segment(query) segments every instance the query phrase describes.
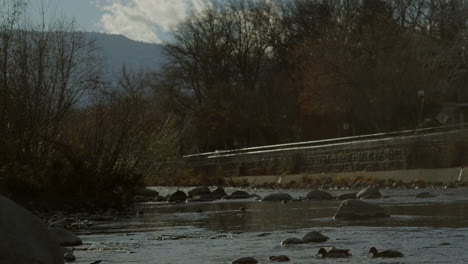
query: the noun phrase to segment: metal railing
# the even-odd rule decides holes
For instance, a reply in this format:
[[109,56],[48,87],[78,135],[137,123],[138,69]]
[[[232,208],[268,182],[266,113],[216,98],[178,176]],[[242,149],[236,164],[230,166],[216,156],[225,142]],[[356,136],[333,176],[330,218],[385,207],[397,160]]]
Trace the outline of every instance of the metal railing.
[[309,147],[330,145],[342,143],[349,143],[357,141],[372,140],[388,138],[393,138],[409,136],[423,135],[466,130],[461,127],[468,127],[468,126],[456,125],[449,126],[444,126],[410,130],[381,133],[362,135],[346,137],[334,138],[319,140],[299,142],[269,145],[244,148],[228,150],[217,150],[212,152],[184,155],[183,158],[190,159],[199,159],[217,157],[238,155],[250,153],[256,153],[272,151],[279,151],[279,150],[304,148]]

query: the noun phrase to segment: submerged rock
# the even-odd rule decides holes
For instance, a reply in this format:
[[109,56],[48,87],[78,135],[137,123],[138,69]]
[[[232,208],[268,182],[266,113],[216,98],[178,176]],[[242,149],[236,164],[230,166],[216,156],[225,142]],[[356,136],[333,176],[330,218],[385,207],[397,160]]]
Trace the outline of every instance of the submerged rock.
[[0,196],[0,263],[25,264],[37,263],[58,264],[63,264],[64,262],[62,251],[59,246],[53,238],[46,226],[40,219],[33,215],[28,211],[5,197]]
[[317,256],[321,254],[322,258],[346,258],[351,256],[353,255],[349,253],[349,249],[338,249],[333,247],[327,252],[325,248],[320,248],[318,252]]
[[307,243],[301,239],[297,238],[286,238],[288,239],[284,239],[281,243],[281,245],[287,245],[298,244],[302,244]]
[[61,250],[62,255],[65,255],[67,253],[73,253],[73,250],[70,248],[66,247],[62,247],[60,248]]
[[389,217],[382,207],[359,200],[352,199],[354,200],[346,200],[342,202],[337,212],[334,217],[336,219],[362,219],[378,217]]
[[382,194],[380,192],[378,188],[372,187],[367,187],[356,194],[356,198],[359,199],[371,199],[382,198]]
[[68,252],[64,254],[64,260],[67,262],[72,262],[76,260],[76,258],[72,252]]
[[311,200],[329,200],[334,199],[333,195],[325,191],[319,190],[313,190],[307,194],[306,199]]
[[330,238],[326,236],[325,236],[320,233],[316,231],[313,231],[309,232],[304,236],[302,240],[305,242],[309,243],[310,242],[323,242],[328,240]]
[[428,192],[421,192],[423,193],[419,193],[414,196],[416,198],[428,198],[435,197],[437,196],[433,194]]
[[270,256],[269,259],[270,261],[275,262],[286,262],[290,261],[289,257],[285,255],[280,255],[278,256]]
[[255,264],[259,262],[254,258],[252,257],[242,257],[244,258],[240,258],[235,260],[230,263],[234,264]]
[[293,198],[287,193],[273,193],[275,194],[270,194],[262,198],[261,201],[286,201],[293,200]]

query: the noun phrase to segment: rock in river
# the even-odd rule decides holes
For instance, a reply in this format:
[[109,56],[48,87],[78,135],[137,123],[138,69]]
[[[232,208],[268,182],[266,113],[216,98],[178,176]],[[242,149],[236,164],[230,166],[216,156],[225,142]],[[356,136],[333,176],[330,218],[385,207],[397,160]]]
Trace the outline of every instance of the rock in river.
[[289,245],[298,244],[302,244],[307,243],[301,239],[297,238],[286,238],[288,239],[284,239],[281,243],[281,245]]
[[188,196],[191,197],[207,195],[211,195],[211,192],[209,188],[205,186],[206,187],[198,187],[193,189],[188,192]]
[[290,261],[289,257],[285,255],[280,255],[278,256],[270,256],[269,259],[270,261],[275,262],[286,262]]
[[254,258],[252,257],[242,257],[244,258],[240,258],[235,260],[230,263],[234,264],[255,264],[259,262]]
[[346,200],[342,202],[337,212],[334,217],[336,219],[362,219],[378,217],[389,217],[382,207],[359,200],[352,199],[354,200]]
[[72,262],[76,260],[76,258],[73,253],[69,252],[68,252],[64,254],[64,260],[67,262]]
[[367,187],[356,194],[356,198],[359,199],[372,199],[381,198],[382,196],[378,188],[372,187]]
[[356,199],[356,194],[358,193],[345,193],[340,195],[336,198],[339,200],[355,199]]
[[227,196],[223,197],[223,199],[243,199],[250,198],[253,196],[244,191],[234,191],[232,194]]
[[58,220],[53,222],[49,224],[49,227],[57,227],[66,229],[68,225],[68,222],[67,221],[62,219],[63,220]]
[[306,199],[311,200],[327,200],[334,199],[334,197],[329,193],[325,191],[319,190],[313,190],[307,194]]
[[205,194],[207,195],[194,196],[191,198],[189,198],[188,197],[187,202],[209,202],[215,200],[215,198],[210,194]]
[[290,194],[284,193],[273,193],[275,194],[270,194],[264,197],[261,201],[286,201],[293,200],[293,199]]
[[78,246],[83,244],[80,238],[79,238],[67,230],[62,228],[49,228],[49,232],[53,235],[52,236],[57,242],[60,246],[65,246],[63,247],[72,246]]
[[28,264],[35,263],[60,264],[64,263],[62,252],[58,244],[55,242],[44,223],[25,209],[19,206],[7,198],[0,196],[0,263]]
[[179,190],[173,193],[173,194],[169,196],[168,201],[171,202],[185,202],[187,198],[187,196],[183,191]]
[[310,242],[324,242],[328,240],[330,238],[326,236],[325,236],[320,233],[316,231],[313,231],[309,232],[304,236],[302,240],[305,242],[309,243]]
[[213,197],[216,199],[220,199],[228,195],[227,194],[224,189],[225,188],[219,187],[215,189],[212,193]]

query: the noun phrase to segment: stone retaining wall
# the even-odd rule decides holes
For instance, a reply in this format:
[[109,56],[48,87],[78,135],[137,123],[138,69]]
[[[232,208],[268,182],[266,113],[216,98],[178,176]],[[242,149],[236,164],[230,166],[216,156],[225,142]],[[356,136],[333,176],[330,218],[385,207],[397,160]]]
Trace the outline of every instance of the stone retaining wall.
[[372,171],[350,172],[326,173],[317,173],[278,175],[250,176],[231,177],[232,182],[247,183],[254,185],[259,185],[267,183],[283,184],[286,185],[290,183],[299,183],[303,181],[304,177],[310,180],[324,178],[336,179],[351,178],[349,179],[366,178],[371,177],[377,180],[379,179],[384,180],[391,179],[396,181],[411,182],[416,182],[418,181],[427,182],[449,184],[456,182],[468,183],[468,168],[464,167],[457,167],[453,168],[429,169],[394,170],[390,171]]
[[208,174],[216,173],[226,176],[224,177],[274,175],[308,173],[329,173],[367,171],[381,171],[404,170],[419,168],[447,168],[460,166],[468,164],[468,131],[452,131],[421,135],[416,135],[346,142],[313,146],[283,148],[264,151],[253,151],[242,153],[215,155],[207,157],[190,157],[185,160],[190,167]]

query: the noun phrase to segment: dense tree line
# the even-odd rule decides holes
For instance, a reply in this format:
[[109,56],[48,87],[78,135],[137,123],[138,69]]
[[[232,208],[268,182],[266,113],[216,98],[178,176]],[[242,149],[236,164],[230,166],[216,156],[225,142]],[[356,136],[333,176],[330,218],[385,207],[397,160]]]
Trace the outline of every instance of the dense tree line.
[[[467,101],[466,35],[467,11],[466,0],[400,0],[396,1],[370,0],[357,1],[307,0],[234,0],[229,1],[211,1],[206,9],[192,15],[173,31],[173,40],[166,47],[169,62],[158,77],[158,89],[170,94],[171,104],[168,109],[176,109],[181,121],[183,153],[189,153],[313,139],[415,128],[421,124],[420,104],[425,103],[426,117],[446,101]],[[418,90],[425,90],[424,103],[418,96]]]

